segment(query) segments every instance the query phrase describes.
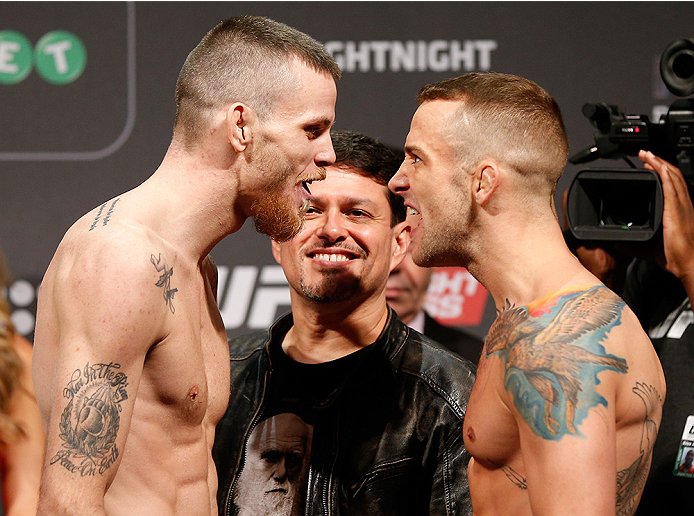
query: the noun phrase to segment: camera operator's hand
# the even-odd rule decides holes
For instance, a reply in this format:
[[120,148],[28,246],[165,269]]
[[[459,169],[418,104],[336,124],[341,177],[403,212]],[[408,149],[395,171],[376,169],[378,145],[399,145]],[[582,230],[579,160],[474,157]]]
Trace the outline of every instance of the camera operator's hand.
[[687,185],[681,172],[677,167],[656,156],[651,151],[639,151],[639,157],[643,162],[646,169],[652,170],[658,174],[662,182],[664,201],[662,226],[663,230],[664,257],[658,260],[662,267],[676,276],[683,284],[690,300],[694,302],[694,209]]

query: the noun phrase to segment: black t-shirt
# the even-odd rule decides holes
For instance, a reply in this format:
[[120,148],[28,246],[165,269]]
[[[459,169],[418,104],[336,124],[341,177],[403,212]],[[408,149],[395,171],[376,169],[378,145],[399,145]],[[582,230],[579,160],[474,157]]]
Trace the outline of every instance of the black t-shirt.
[[298,362],[287,356],[279,342],[269,350],[273,366],[269,393],[264,411],[264,416],[287,411],[296,413],[312,425],[315,418],[314,411],[322,409],[355,370],[360,362],[371,351],[371,345],[362,349],[333,361],[315,364],[307,364]]
[[282,515],[291,516],[303,514],[307,489],[308,475],[315,429],[321,426],[316,424],[320,413],[327,410],[341,387],[360,368],[360,362],[368,355],[373,345],[336,360],[319,364],[305,364],[294,361],[285,354],[279,339],[272,344],[270,351],[272,367],[268,393],[260,420],[250,434],[246,448],[244,466],[234,490],[234,513],[243,516]]

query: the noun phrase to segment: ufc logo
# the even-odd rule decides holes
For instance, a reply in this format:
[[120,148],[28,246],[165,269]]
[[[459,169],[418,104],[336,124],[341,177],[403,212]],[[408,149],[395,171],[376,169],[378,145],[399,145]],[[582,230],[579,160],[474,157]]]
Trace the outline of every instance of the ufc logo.
[[263,329],[271,326],[277,317],[279,307],[290,308],[290,294],[288,285],[281,266],[273,265],[260,267],[251,265],[242,265],[231,268],[224,266],[218,266],[218,296],[220,312],[227,330],[234,329],[245,326],[249,329]]

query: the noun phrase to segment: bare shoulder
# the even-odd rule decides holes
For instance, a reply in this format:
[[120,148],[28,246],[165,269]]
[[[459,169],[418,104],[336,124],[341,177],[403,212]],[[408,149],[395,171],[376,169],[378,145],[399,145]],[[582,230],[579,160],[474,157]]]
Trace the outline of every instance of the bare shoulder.
[[614,407],[615,389],[634,381],[633,369],[647,369],[644,364],[637,365],[630,362],[633,354],[626,349],[630,336],[640,341],[645,335],[634,323],[631,312],[621,299],[600,283],[563,289],[526,306],[508,306],[500,314],[490,330],[485,347],[486,356],[497,355],[504,363],[504,388],[512,399],[511,403],[535,434],[546,439],[560,439],[564,435],[581,435],[581,424],[595,407]]
[[[177,252],[150,229],[134,223],[116,221],[92,231],[89,222],[95,215],[90,212],[71,227],[61,242],[42,282],[38,312],[48,312],[61,322],[61,328],[98,328],[115,335],[122,331],[128,333],[135,327],[153,332],[146,340],[153,339],[165,329],[155,321],[162,321],[165,314],[175,312],[175,288],[172,278],[177,259]],[[100,321],[99,325],[92,324],[94,320]],[[43,321],[40,317],[37,326]],[[138,323],[147,320],[144,325]]]

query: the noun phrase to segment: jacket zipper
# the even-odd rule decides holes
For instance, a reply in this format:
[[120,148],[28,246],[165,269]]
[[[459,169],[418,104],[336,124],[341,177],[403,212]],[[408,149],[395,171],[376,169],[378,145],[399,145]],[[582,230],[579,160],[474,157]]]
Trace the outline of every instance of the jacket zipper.
[[262,395],[262,401],[254,415],[251,426],[248,429],[244,438],[243,452],[240,464],[234,479],[226,496],[224,507],[224,516],[230,516],[231,495],[234,490],[245,464],[247,456],[247,446],[250,436],[258,423],[259,417],[264,407],[266,400],[266,391],[272,372],[270,369],[265,376],[264,381]]

